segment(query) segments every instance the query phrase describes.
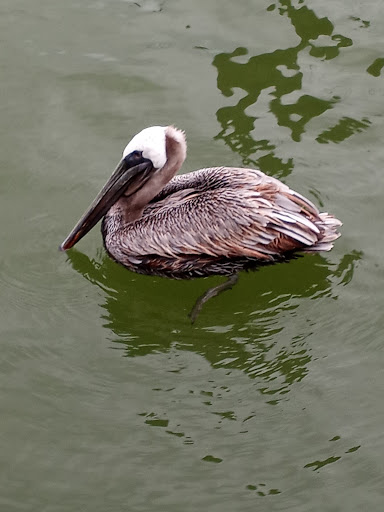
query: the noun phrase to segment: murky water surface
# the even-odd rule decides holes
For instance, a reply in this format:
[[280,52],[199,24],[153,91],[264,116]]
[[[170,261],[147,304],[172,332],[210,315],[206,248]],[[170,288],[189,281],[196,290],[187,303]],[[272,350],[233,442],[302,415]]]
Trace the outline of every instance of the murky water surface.
[[[384,156],[383,135],[384,90],[383,11],[381,1],[355,3],[344,0],[216,1],[130,0],[3,0],[0,7],[1,179],[1,340],[0,509],[6,511],[235,511],[383,510],[384,482],[383,231]],[[173,123],[187,131],[190,152],[183,171],[219,164],[255,166],[280,179],[344,221],[343,234],[331,254],[312,256],[242,275],[237,286],[205,304],[195,324],[187,317],[197,298],[223,278],[177,281],[132,274],[105,257],[99,230],[94,230],[69,254],[58,253],[57,247],[109,175],[129,137],[147,125]]]

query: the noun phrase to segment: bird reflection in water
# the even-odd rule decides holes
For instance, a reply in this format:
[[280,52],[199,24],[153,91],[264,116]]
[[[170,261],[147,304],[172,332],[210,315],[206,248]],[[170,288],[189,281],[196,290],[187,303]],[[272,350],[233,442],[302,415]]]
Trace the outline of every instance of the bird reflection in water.
[[[289,264],[266,268],[254,273],[240,273],[239,283],[228,295],[221,298],[219,307],[215,309],[215,300],[205,307],[197,324],[193,328],[182,313],[190,307],[190,301],[207,285],[205,280],[179,281],[131,274],[100,253],[97,259],[92,259],[75,249],[67,253],[68,260],[73,268],[88,281],[102,290],[105,327],[114,333],[112,341],[117,343],[116,347],[124,347],[125,355],[132,357],[156,353],[167,353],[174,349],[201,354],[214,368],[236,369],[244,372],[253,378],[262,377],[261,391],[267,395],[281,392],[293,383],[305,377],[311,356],[306,338],[311,334],[311,324],[316,324],[316,317],[300,329],[295,321],[296,331],[290,339],[284,331],[304,298],[319,301],[325,297],[336,299],[339,287],[346,285],[351,281],[356,265],[362,257],[361,253],[353,252],[344,256],[338,264],[332,264],[320,255],[302,258]],[[208,278],[209,283],[221,278]]]

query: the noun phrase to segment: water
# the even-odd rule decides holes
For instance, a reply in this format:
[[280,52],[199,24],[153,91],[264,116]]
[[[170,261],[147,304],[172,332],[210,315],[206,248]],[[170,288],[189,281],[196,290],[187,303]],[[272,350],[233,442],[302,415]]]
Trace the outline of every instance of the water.
[[[383,327],[382,203],[383,187],[383,11],[379,2],[352,5],[345,0],[265,3],[260,0],[236,2],[145,1],[3,0],[0,11],[1,56],[1,217],[3,221],[0,275],[1,291],[1,455],[0,504],[4,511],[145,511],[322,510],[383,510]],[[279,178],[343,220],[342,236],[330,254],[303,257],[290,263],[241,274],[238,285],[206,304],[194,325],[188,316],[197,298],[223,278],[177,281],[132,274],[106,258],[97,228],[67,255],[56,251],[59,244],[107,178],[129,138],[146,125],[173,123],[187,131],[189,150],[184,172],[208,165],[253,165]]]

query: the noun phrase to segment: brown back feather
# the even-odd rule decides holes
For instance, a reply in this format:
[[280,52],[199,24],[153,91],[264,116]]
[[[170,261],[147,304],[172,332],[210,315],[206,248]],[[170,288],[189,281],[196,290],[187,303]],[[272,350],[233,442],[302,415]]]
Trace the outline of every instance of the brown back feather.
[[107,233],[106,246],[113,256],[124,263],[124,255],[156,255],[167,258],[179,258],[184,255],[206,255],[212,257],[236,258],[244,256],[268,261],[286,252],[310,248],[321,242],[324,232],[319,211],[312,203],[277,180],[253,169],[225,168],[210,168],[179,176],[174,177],[145,209],[142,218],[126,226],[114,233]]

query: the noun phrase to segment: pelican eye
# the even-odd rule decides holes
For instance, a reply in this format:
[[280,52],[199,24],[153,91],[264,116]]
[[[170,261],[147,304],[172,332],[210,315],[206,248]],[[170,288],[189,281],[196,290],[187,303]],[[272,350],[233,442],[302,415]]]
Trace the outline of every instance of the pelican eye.
[[129,167],[131,167],[137,165],[143,161],[142,151],[135,151],[129,154],[125,157],[125,161]]

